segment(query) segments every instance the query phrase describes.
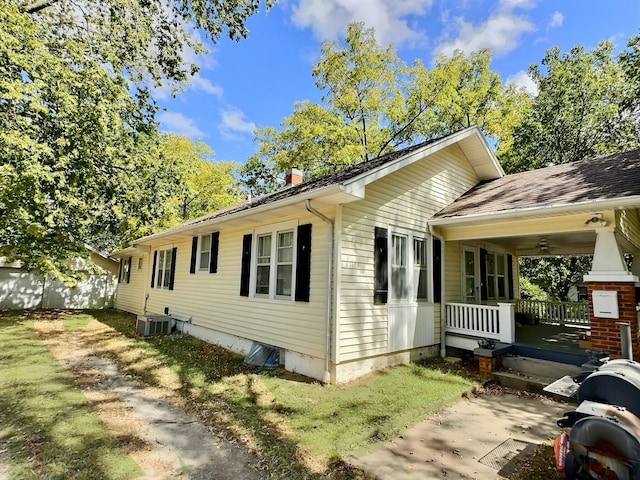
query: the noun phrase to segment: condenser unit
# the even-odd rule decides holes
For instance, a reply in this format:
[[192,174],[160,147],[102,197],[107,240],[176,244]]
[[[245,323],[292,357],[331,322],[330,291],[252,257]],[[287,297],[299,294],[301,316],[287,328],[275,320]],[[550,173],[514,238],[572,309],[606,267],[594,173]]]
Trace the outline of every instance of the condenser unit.
[[139,335],[146,336],[166,335],[170,333],[173,319],[169,316],[165,315],[147,315],[143,316],[137,316],[136,331]]

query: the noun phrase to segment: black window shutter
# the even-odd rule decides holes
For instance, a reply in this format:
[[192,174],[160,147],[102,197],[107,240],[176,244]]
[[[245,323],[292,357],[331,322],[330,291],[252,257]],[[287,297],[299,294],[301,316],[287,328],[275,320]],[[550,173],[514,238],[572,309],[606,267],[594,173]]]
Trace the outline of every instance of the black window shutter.
[[217,273],[218,261],[219,239],[219,232],[213,232],[211,235],[211,243],[209,273]]
[[170,269],[169,286],[169,290],[173,290],[174,288],[175,275],[176,265],[177,247],[172,248],[172,259]]
[[487,252],[485,249],[480,248],[480,259],[479,257],[480,265],[480,289],[481,301],[485,301],[488,299],[487,276],[486,260]]
[[119,263],[118,279],[118,283],[121,283],[122,279],[123,271],[123,260],[124,259],[120,258]]
[[156,269],[157,263],[157,258],[158,250],[154,251],[153,262],[152,270],[151,283],[151,288],[154,288],[155,280]]
[[301,301],[308,302],[310,298],[310,279],[311,257],[311,238],[312,224],[299,225],[297,232],[296,282],[295,291],[295,301]]
[[434,297],[434,303],[440,303],[442,300],[441,296],[442,286],[442,244],[441,240],[434,238],[432,243],[433,255],[433,281],[434,289],[433,293]]
[[386,304],[388,297],[388,254],[387,229],[379,227],[375,227],[374,254],[374,304]]
[[240,282],[240,295],[247,297],[249,296],[249,282],[250,278],[251,258],[252,238],[252,234],[247,234],[243,236],[242,251],[241,277]]
[[130,283],[130,279],[132,262],[132,256],[128,257],[127,264],[126,276],[125,280],[127,284]]
[[195,274],[196,270],[197,251],[198,241],[198,236],[193,236],[192,239],[191,255],[190,262],[190,274]]
[[513,257],[511,254],[507,254],[507,270],[508,292],[508,298],[512,301],[514,298],[514,289],[513,266]]

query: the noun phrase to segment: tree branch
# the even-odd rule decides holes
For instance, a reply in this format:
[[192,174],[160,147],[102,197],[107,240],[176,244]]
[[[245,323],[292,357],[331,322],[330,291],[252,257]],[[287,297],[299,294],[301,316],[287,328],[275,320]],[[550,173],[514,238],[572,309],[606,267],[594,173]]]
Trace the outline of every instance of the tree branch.
[[60,0],[42,0],[38,2],[37,2],[26,7],[26,11],[29,15],[30,14],[36,13],[44,9],[49,7],[54,4],[58,2]]

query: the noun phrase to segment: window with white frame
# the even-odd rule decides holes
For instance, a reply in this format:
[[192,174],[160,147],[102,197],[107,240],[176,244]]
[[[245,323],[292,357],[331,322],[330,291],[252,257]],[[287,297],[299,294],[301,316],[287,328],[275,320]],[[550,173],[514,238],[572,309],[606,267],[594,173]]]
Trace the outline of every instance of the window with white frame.
[[129,283],[130,279],[131,269],[131,256],[120,261],[121,265],[120,264],[119,280],[118,278],[119,283]]
[[141,257],[138,258],[137,266],[137,270],[141,270],[143,266],[143,258]]
[[506,290],[506,256],[502,253],[487,251],[485,263],[486,267],[487,299],[506,299],[507,295]]
[[407,259],[408,255],[407,248],[407,236],[395,233],[391,234],[391,294],[393,299],[400,300],[405,300],[409,298],[409,289],[410,281],[408,278]]
[[413,237],[413,249],[414,259],[413,257],[414,273],[419,277],[414,279],[414,284],[417,288],[415,298],[418,300],[426,301],[428,297],[427,268],[427,244],[424,238]]
[[199,270],[209,270],[210,261],[211,257],[211,252],[212,238],[211,234],[201,235],[199,245],[200,245],[199,262]]
[[390,289],[391,299],[397,301],[426,301],[428,297],[427,268],[427,243],[424,237],[413,232],[405,231],[392,231],[390,238]]
[[272,299],[293,300],[295,281],[294,277],[295,267],[295,251],[296,223],[288,222],[283,224],[257,229],[255,233],[254,252],[254,262],[252,266],[253,273],[251,277],[253,283],[252,288],[253,296]]
[[173,258],[173,251],[170,247],[169,249],[159,250],[157,259],[156,284],[156,288],[164,288],[168,289],[170,284],[170,278],[171,266]]

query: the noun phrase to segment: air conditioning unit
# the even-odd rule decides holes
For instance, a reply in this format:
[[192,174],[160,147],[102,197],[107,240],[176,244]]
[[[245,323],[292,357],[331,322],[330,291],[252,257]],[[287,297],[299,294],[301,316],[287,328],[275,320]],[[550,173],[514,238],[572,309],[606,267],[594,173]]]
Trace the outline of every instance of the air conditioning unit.
[[167,315],[148,315],[144,316],[137,316],[136,331],[139,335],[147,337],[148,336],[165,335],[171,332],[173,318]]

